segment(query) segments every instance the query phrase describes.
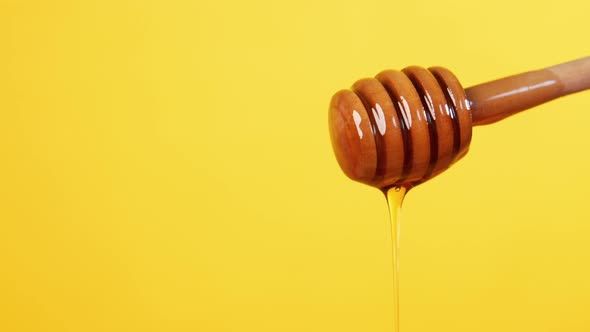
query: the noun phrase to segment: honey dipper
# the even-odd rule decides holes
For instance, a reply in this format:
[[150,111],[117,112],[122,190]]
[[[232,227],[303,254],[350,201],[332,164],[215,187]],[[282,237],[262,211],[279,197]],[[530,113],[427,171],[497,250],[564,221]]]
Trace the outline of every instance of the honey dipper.
[[329,126],[333,148],[340,166],[346,175],[354,180],[382,189],[398,186],[409,188],[438,175],[467,153],[472,135],[472,126],[492,123],[529,108],[563,96],[590,88],[590,56],[539,70],[531,71],[477,85],[464,90],[455,76],[447,69],[440,67],[423,68],[415,66],[407,67],[401,71],[387,70],[380,73],[374,78],[362,79],[353,84],[352,89],[338,91],[331,100],[329,111]]

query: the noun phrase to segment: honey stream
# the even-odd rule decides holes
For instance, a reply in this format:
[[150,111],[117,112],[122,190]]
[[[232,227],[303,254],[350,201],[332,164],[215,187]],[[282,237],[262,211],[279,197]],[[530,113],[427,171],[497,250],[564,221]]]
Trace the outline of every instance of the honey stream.
[[392,245],[392,256],[393,278],[393,297],[394,305],[393,309],[394,325],[394,332],[400,332],[399,307],[399,279],[400,273],[399,269],[400,265],[399,253],[400,245],[400,235],[401,209],[403,200],[407,191],[406,187],[393,187],[385,191],[388,205],[391,223]]

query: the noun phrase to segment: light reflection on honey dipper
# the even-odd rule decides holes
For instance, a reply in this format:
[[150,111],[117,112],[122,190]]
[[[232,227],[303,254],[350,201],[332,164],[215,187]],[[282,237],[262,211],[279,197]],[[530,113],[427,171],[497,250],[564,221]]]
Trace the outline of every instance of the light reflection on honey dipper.
[[516,113],[559,97],[590,88],[590,57],[580,59],[540,70],[527,72],[474,86],[464,90],[458,80],[449,70],[439,67],[426,69],[414,66],[399,71],[389,70],[381,72],[374,78],[361,79],[354,84],[350,90],[342,90],[333,95],[329,111],[329,124],[332,143],[338,162],[347,176],[354,180],[383,189],[395,186],[412,187],[439,174],[467,153],[471,139],[472,126],[493,123]]

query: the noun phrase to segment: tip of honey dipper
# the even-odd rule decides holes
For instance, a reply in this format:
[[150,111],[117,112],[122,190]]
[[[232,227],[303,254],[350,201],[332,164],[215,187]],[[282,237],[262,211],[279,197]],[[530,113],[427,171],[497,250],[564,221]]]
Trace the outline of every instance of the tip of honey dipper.
[[376,149],[371,126],[361,101],[355,93],[350,90],[341,90],[335,94],[332,98],[329,109],[329,126],[331,139],[333,147],[337,160],[345,174],[350,178],[358,181],[369,182],[373,179],[376,171],[377,163]]

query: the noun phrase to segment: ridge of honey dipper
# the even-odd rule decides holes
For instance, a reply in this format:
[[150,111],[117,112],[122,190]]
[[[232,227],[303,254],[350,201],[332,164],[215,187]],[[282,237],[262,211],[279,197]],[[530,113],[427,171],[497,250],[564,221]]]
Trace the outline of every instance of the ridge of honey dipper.
[[524,110],[560,97],[590,88],[590,56],[543,69],[526,72],[463,89],[457,78],[447,69],[440,67],[423,68],[415,66],[408,67],[400,71],[386,70],[371,78],[362,79],[353,84],[352,88],[337,92],[332,98],[329,109],[329,126],[332,145],[340,167],[350,179],[382,189],[398,186],[410,188],[440,174],[467,153],[471,139],[473,126],[492,123]]

